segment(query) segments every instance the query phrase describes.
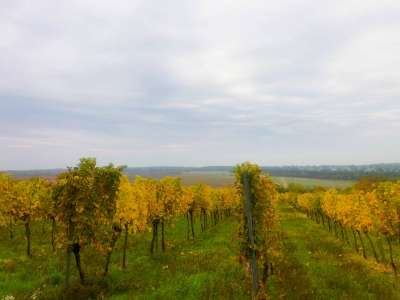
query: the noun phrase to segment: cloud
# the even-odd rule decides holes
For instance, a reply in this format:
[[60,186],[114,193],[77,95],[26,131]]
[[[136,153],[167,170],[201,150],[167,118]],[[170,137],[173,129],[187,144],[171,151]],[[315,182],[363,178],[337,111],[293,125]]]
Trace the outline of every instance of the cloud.
[[400,5],[398,1],[343,1],[325,2],[284,0],[278,3],[262,1],[212,1],[184,2],[172,0],[161,3],[150,1],[57,1],[43,0],[37,1],[17,0],[0,4],[0,169],[60,167],[73,164],[82,155],[95,155],[102,161],[116,161],[132,165],[178,165],[233,164],[242,160],[253,160],[263,164],[354,163],[397,161],[400,143],[396,137],[399,129],[400,93],[400,35]]

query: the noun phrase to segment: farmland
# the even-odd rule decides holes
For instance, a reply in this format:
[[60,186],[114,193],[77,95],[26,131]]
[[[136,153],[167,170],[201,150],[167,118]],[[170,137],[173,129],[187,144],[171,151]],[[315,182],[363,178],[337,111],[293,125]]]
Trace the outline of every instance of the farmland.
[[[211,298],[230,299],[247,299],[246,292],[242,284],[244,274],[237,258],[237,244],[235,240],[237,225],[233,220],[229,220],[208,231],[194,242],[185,240],[186,230],[184,219],[177,219],[167,237],[168,252],[150,257],[148,251],[151,238],[150,232],[132,237],[129,241],[126,270],[121,271],[122,247],[122,240],[117,246],[118,250],[113,258],[111,265],[109,277],[105,280],[83,287],[79,285],[74,286],[71,292],[70,299],[86,299],[100,295],[104,295],[109,299],[207,299]],[[57,299],[62,291],[63,281],[62,269],[58,267],[64,257],[51,254],[50,240],[43,238],[50,233],[50,227],[45,227],[44,234],[40,225],[33,228],[32,233],[34,237],[32,251],[36,254],[32,260],[24,258],[25,248],[23,243],[7,242],[8,238],[3,231],[1,236],[0,251],[2,267],[0,271],[0,299],[6,295],[13,295],[18,299],[30,299],[36,290],[40,299]],[[15,239],[22,240],[25,233],[21,230],[16,233]],[[83,256],[83,261],[90,260],[90,254]],[[200,227],[197,223],[195,230],[200,232]]]
[[[397,266],[400,260],[400,246],[396,239],[398,231],[390,231],[389,225],[395,222],[394,198],[399,191],[399,184],[392,181],[366,181],[352,187],[353,182],[349,181],[275,177],[271,179],[263,175],[258,166],[246,163],[238,166],[233,174],[226,172],[185,172],[181,178],[165,177],[158,180],[138,177],[134,181],[123,175],[117,183],[115,197],[103,202],[98,201],[113,192],[106,190],[110,185],[111,174],[120,174],[121,169],[111,166],[95,168],[95,160],[83,159],[78,167],[61,174],[50,183],[44,179],[15,180],[3,174],[1,178],[2,198],[0,236],[0,299],[224,299],[400,299],[398,287]],[[73,221],[76,225],[72,228],[78,237],[71,248],[63,232]],[[249,190],[256,201],[249,216],[247,202]],[[71,219],[64,220],[72,198],[76,200]],[[81,191],[97,204],[87,210],[88,198],[77,197],[77,191]],[[77,264],[68,265],[68,249],[72,249]],[[250,217],[256,219],[252,232],[246,224]],[[256,247],[250,247],[246,234],[253,237]],[[65,187],[70,184],[75,187],[72,194]],[[48,206],[51,201],[57,201],[59,207]],[[108,222],[106,212],[111,210],[113,214]],[[85,180],[82,186],[76,180],[80,177]],[[276,188],[276,183],[281,184],[280,193]],[[3,201],[14,198],[15,203]],[[91,172],[99,172],[92,179]],[[298,186],[304,186],[304,191],[298,190]],[[86,184],[94,179],[93,186]],[[255,282],[254,271],[259,275]],[[93,218],[94,211],[100,219]],[[250,259],[253,250],[255,260]],[[116,205],[112,211],[112,200]]]
[[[132,238],[129,243],[127,271],[122,272],[120,267],[121,253],[119,249],[112,261],[110,277],[99,286],[85,289],[81,287],[74,289],[76,299],[84,299],[89,295],[103,293],[107,299],[250,299],[242,284],[245,275],[242,270],[237,257],[238,250],[236,232],[238,223],[229,220],[204,234],[195,242],[182,242],[186,230],[184,220],[178,220],[168,238],[169,252],[148,258],[148,245],[151,238],[149,233]],[[366,261],[354,254],[350,248],[301,214],[286,206],[281,206],[281,210],[285,260],[277,264],[281,271],[272,277],[269,289],[273,299],[400,299],[400,293],[393,288],[394,278],[388,270],[380,268],[371,261]],[[50,250],[49,241],[38,237],[43,236],[41,226],[35,226],[32,233],[35,236],[33,250],[38,253],[32,261],[24,257],[24,244],[8,242],[4,232],[1,234],[0,253],[2,260],[0,291],[1,295],[14,295],[19,299],[29,299],[35,291],[40,291],[39,298],[55,300],[62,286],[63,278],[62,270],[58,268],[61,257],[51,255],[47,256]],[[4,262],[6,258],[15,262],[15,266],[8,265]],[[21,229],[16,235],[16,239],[23,239],[23,233]],[[49,232],[50,228],[46,226],[45,233]],[[36,270],[29,273],[25,270]],[[118,249],[123,246],[119,242]]]
[[[352,186],[356,182],[353,180],[325,179],[306,178],[292,177],[285,177],[273,176],[272,178],[274,182],[287,188],[290,183],[299,184],[307,188],[317,187],[318,186],[328,188],[347,188]],[[232,184],[234,181],[234,177],[232,173],[226,172],[209,172],[205,171],[197,172],[191,171],[193,172],[184,172],[179,175],[182,179],[183,183],[188,185],[197,183],[202,182],[214,186],[224,186]]]
[[400,300],[400,1],[308,1],[304,0],[272,1],[102,1],[0,0],[0,300],[365,300]]
[[278,184],[288,188],[289,184],[298,184],[303,186],[307,188],[321,187],[328,188],[337,188],[341,189],[350,187],[356,182],[353,180],[327,179],[304,178],[294,177],[272,177],[274,181]]

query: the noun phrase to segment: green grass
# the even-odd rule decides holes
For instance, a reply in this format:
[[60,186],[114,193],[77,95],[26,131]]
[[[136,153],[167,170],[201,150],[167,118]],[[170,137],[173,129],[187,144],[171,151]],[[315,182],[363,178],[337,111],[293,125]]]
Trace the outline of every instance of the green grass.
[[333,188],[337,188],[341,189],[350,187],[356,182],[352,180],[347,180],[325,179],[302,178],[294,177],[273,177],[273,180],[277,183],[285,187],[287,187],[290,183],[294,183],[299,184],[307,188],[318,187]]
[[[247,279],[238,258],[239,250],[237,230],[239,225],[232,216],[201,234],[198,222],[196,224],[196,241],[186,241],[186,224],[184,218],[178,218],[175,224],[170,224],[167,233],[167,252],[149,256],[150,233],[139,234],[130,237],[126,271],[121,269],[122,237],[113,256],[109,276],[103,280],[93,274],[103,265],[103,260],[98,258],[87,249],[82,250],[84,267],[88,274],[88,286],[81,286],[78,282],[77,273],[74,266],[71,290],[67,294],[63,289],[63,253],[52,255],[49,239],[49,228],[45,227],[45,234],[40,224],[33,225],[33,259],[25,258],[25,242],[23,238],[23,227],[19,225],[14,240],[10,241],[5,231],[0,231],[0,300],[6,295],[13,295],[18,299],[31,299],[36,290],[39,299],[59,299],[62,294],[67,299],[162,299],[249,299]],[[280,258],[274,265],[274,274],[269,278],[268,291],[271,299],[400,299],[399,284],[388,266],[375,263],[370,248],[367,248],[368,260],[364,259],[355,252],[352,245],[348,245],[328,232],[327,228],[309,219],[303,214],[285,205],[280,205],[279,212],[283,237]],[[400,247],[397,243],[394,248],[397,261],[400,261]]]
[[276,298],[293,299],[400,299],[400,292],[395,288],[398,284],[389,268],[376,264],[370,260],[365,260],[350,247],[346,246],[342,241],[327,232],[323,227],[306,218],[304,214],[299,213],[284,205],[280,209],[282,229],[284,233],[283,248],[283,258],[278,264],[279,273],[274,276],[270,289]]
[[[133,288],[119,283],[111,288],[112,299],[247,299],[242,282],[244,277],[243,270],[237,259],[238,249],[235,242],[237,224],[231,220],[227,220],[197,237],[195,241],[185,241],[186,228],[183,221],[178,223],[176,228],[169,236],[169,249],[167,253],[149,257],[148,252],[149,243],[141,243],[139,235],[132,243],[136,244],[135,251],[130,252],[128,258],[129,263],[128,268],[124,273],[128,274],[129,282],[136,280]],[[114,280],[110,278],[109,283],[117,283],[120,271],[115,267],[111,277],[116,276]],[[120,288],[128,290],[122,293],[117,293]],[[120,261],[117,254],[114,261]]]
[[[212,186],[223,186],[232,185],[234,182],[234,177],[232,173],[226,172],[207,172],[204,171],[200,172],[185,172],[180,175],[184,184],[189,185],[195,184],[200,182],[208,184]],[[317,187],[315,186],[330,188],[338,188],[342,189],[345,188],[350,187],[356,182],[352,180],[319,179],[308,178],[288,177],[271,177],[275,182],[285,187],[287,187],[290,183],[294,183],[302,185],[307,188]]]
[[[195,241],[186,241],[186,224],[183,218],[167,230],[167,252],[155,254],[152,258],[149,254],[150,233],[140,234],[130,237],[126,271],[120,268],[122,253],[122,238],[114,255],[109,276],[104,280],[93,281],[93,275],[96,265],[104,263],[90,254],[87,250],[83,252],[83,260],[84,266],[89,274],[89,283],[87,287],[82,287],[78,283],[75,267],[72,287],[69,295],[69,299],[82,299],[100,297],[107,299],[248,299],[248,295],[245,290],[243,269],[238,260],[237,223],[232,219],[227,219],[203,233],[196,227],[197,236]],[[48,239],[48,231],[43,236],[40,226],[34,226],[33,235],[33,258],[29,259],[24,256],[25,245],[22,228],[19,228],[14,242],[10,242],[4,231],[0,237],[0,255],[1,259],[11,259],[15,264],[15,268],[9,269],[0,266],[0,299],[6,295],[12,295],[19,299],[30,299],[36,289],[39,293],[38,299],[58,299],[62,293],[63,275],[62,265],[63,261],[63,255],[52,255]]]

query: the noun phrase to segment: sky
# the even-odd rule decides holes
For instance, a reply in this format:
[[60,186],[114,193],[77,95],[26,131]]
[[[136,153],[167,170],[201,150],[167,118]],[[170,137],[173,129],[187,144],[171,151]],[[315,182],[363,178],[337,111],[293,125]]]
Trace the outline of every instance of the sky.
[[115,1],[91,0],[0,0],[0,169],[18,169],[55,168],[75,165],[83,156],[96,157],[101,164],[110,162],[132,166],[185,166],[230,165],[245,161],[252,161],[263,165],[362,164],[400,161],[400,0],[341,0],[329,1],[293,0],[271,1],[260,0],[144,1],[123,0]]

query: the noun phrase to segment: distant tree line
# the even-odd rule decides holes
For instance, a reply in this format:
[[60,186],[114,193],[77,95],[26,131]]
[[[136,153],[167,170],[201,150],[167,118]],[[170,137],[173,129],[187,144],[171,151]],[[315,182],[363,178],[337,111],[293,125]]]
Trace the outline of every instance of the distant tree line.
[[273,176],[295,177],[325,179],[342,179],[357,180],[364,177],[379,177],[387,179],[393,179],[400,178],[400,163],[398,164],[385,164],[365,165],[333,166],[289,166],[263,167],[262,170]]
[[[334,165],[312,166],[267,166],[261,167],[263,172],[268,173],[272,176],[294,177],[324,179],[342,179],[357,180],[364,177],[378,177],[386,179],[396,179],[400,178],[400,163],[392,163],[390,164],[352,165],[346,165],[340,166]],[[218,166],[196,167],[186,167],[156,166],[154,167],[129,167],[124,170],[124,173],[131,178],[139,176],[149,177],[159,179],[168,176],[182,176],[183,173],[190,172],[233,172],[233,166]],[[47,170],[31,170],[7,171],[17,178],[44,177],[54,177],[61,173],[67,171],[64,169],[51,169]]]

